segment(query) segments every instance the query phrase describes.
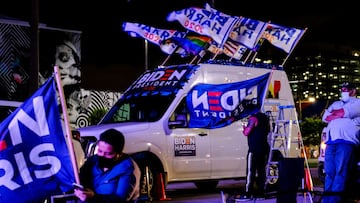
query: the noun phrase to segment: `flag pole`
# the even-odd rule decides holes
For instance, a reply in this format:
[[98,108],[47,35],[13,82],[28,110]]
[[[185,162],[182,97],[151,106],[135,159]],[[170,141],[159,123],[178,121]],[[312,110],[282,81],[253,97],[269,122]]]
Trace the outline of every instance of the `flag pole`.
[[176,54],[177,49],[178,51],[179,46],[176,45],[176,46],[171,54],[168,54],[168,55],[164,61],[162,62],[161,66],[165,66],[165,65],[170,58],[175,52]]
[[265,92],[262,99],[262,105],[260,109],[263,111],[265,110],[263,109],[264,107],[265,100],[267,96],[269,88],[273,73],[274,73],[275,67],[273,67],[270,73],[266,86],[264,92],[265,90]]
[[307,29],[306,27],[300,36],[299,41],[298,39],[296,43],[293,48],[294,49],[291,49],[289,53],[288,53],[286,58],[284,60],[282,64],[282,66],[283,68],[290,55],[293,51],[300,40],[303,36],[307,30]]
[[78,168],[74,151],[73,140],[72,135],[69,124],[69,120],[67,112],[67,108],[64,95],[63,88],[61,82],[61,80],[59,68],[58,66],[54,66],[55,79],[56,79],[57,86],[60,98],[60,101],[62,109],[64,120],[66,133],[65,133],[67,140],[68,148],[70,155],[71,160],[76,183],[80,184],[79,176],[78,172]]
[[244,63],[245,65],[248,60],[253,51],[251,49],[247,49],[249,50],[247,55],[243,61],[243,65]]
[[194,57],[190,62],[189,64],[193,64],[193,62],[197,59],[198,55],[194,56]]
[[258,53],[258,51],[262,45],[265,40],[263,37],[264,34],[268,26],[271,22],[272,21],[268,21],[265,26],[265,27],[261,32],[260,36],[257,42],[257,45],[255,45],[259,47],[255,49],[257,50],[256,51],[253,56],[250,62],[251,63],[253,63],[256,58],[256,57]]
[[216,46],[216,48],[217,48],[215,53],[213,57],[212,56],[211,60],[215,60],[215,59],[220,52],[220,48]]

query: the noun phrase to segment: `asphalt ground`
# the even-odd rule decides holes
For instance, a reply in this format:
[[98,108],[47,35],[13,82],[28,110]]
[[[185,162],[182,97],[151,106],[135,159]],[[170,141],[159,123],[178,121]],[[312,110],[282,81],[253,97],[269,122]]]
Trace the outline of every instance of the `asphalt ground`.
[[[254,199],[249,201],[237,201],[233,198],[244,190],[245,180],[224,180],[220,181],[215,191],[207,192],[198,190],[194,184],[189,182],[185,183],[171,183],[167,185],[166,190],[166,199],[159,201],[152,201],[151,203],[220,203],[238,203],[242,202],[265,203],[289,203],[280,199],[285,196],[278,196],[277,191],[268,192],[265,199],[263,200]],[[317,163],[317,159],[309,159],[310,171],[311,176],[313,184],[313,190],[310,192],[302,191],[300,186],[298,191],[291,198],[295,197],[297,203],[321,203],[323,192],[323,185],[322,181],[318,178]],[[360,203],[360,200],[351,201],[355,203]]]
[[[240,194],[243,189],[245,184],[245,180],[224,180],[219,182],[216,191],[209,192],[199,191],[193,183],[172,183],[167,185],[166,192],[166,197],[162,200],[152,201],[152,203],[167,203],[165,202],[174,203],[237,203],[241,202],[234,199],[235,195]],[[320,203],[323,189],[323,185],[317,175],[317,168],[310,168],[314,188],[312,192],[305,192],[299,191],[290,197],[295,198],[297,203],[303,202],[316,203]],[[261,200],[255,199],[247,201],[240,201],[243,202],[251,202],[262,203],[269,202],[275,203],[279,197],[275,191],[273,192],[268,192],[265,199]]]

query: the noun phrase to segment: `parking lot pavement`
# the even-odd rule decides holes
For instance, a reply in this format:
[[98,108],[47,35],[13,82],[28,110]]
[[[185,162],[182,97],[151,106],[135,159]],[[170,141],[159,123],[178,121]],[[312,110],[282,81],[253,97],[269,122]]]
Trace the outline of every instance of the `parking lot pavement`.
[[[223,203],[238,203],[242,202],[265,203],[275,203],[277,200],[276,196],[273,197],[267,198],[263,200],[259,200],[255,199],[246,201],[240,201],[232,200],[230,199]],[[315,203],[313,196],[310,195],[312,194],[306,194],[298,193],[296,196],[296,202],[300,203],[301,202],[305,203],[308,202],[310,203],[313,202]]]
[[[240,203],[240,201],[235,201],[234,197],[234,193],[237,193],[242,190],[245,180],[227,180],[225,181],[221,181],[218,186],[217,191],[211,192],[203,192],[199,191],[193,183],[177,183],[168,185],[167,190],[167,197],[169,197],[169,200],[158,201],[154,201],[151,203],[167,203],[165,202],[174,203],[232,203]],[[310,193],[306,193],[298,192],[296,195],[297,202],[302,203],[300,202],[307,203],[305,202],[314,203],[320,203],[321,199],[322,185],[315,185],[314,192]],[[243,202],[270,203],[274,203],[277,201],[276,192],[272,192],[267,194],[266,200],[258,200],[254,199],[250,201],[245,201]],[[313,181],[318,183],[322,181],[320,181],[315,179]]]
[[[169,184],[166,189],[167,196],[171,199],[164,201],[153,201],[152,203],[197,203],[239,203],[241,202],[234,199],[234,194],[242,191],[246,180],[223,180],[225,181],[220,181],[216,191],[209,192],[199,191],[193,183],[177,183]],[[309,193],[298,192],[296,195],[296,199],[298,203],[320,203],[322,199],[323,188],[323,184],[319,178],[316,167],[311,167],[310,171],[314,187],[313,191]],[[267,198],[264,200],[257,200],[245,201],[243,202],[264,203],[276,203],[277,201],[276,192],[272,192],[267,194]],[[360,203],[360,200],[357,201]]]
[[[190,199],[188,196],[178,197],[174,199],[170,199],[165,201],[154,201],[151,203],[163,203],[167,202],[172,203],[205,203],[203,202],[210,203],[239,203],[243,202],[264,203],[274,203],[278,200],[277,199],[276,195],[274,195],[262,200],[255,199],[246,201],[236,201],[233,197],[228,194],[219,192],[221,193],[217,194],[205,194],[193,196]],[[296,202],[301,203],[307,203],[305,202],[313,203],[320,203],[321,201],[321,196],[317,196],[313,194],[307,193],[305,194],[301,193],[297,193],[296,198]]]

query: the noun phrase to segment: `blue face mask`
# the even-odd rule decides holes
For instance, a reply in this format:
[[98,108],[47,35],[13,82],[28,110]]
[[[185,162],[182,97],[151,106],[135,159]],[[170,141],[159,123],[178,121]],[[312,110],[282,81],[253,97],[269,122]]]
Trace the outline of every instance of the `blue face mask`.
[[348,102],[350,98],[349,92],[341,92],[341,100],[344,102]]

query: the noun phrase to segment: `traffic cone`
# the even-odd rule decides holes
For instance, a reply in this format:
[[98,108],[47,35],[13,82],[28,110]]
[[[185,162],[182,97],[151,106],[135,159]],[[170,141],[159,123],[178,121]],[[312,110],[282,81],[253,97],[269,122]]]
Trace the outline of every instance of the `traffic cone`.
[[171,198],[168,198],[166,195],[165,189],[165,185],[163,179],[163,174],[161,173],[158,174],[157,183],[158,189],[157,193],[159,198],[159,200],[163,201],[166,200],[171,200]]
[[313,184],[311,175],[310,170],[309,168],[305,168],[305,175],[304,173],[305,177],[305,187],[307,191],[313,191]]

